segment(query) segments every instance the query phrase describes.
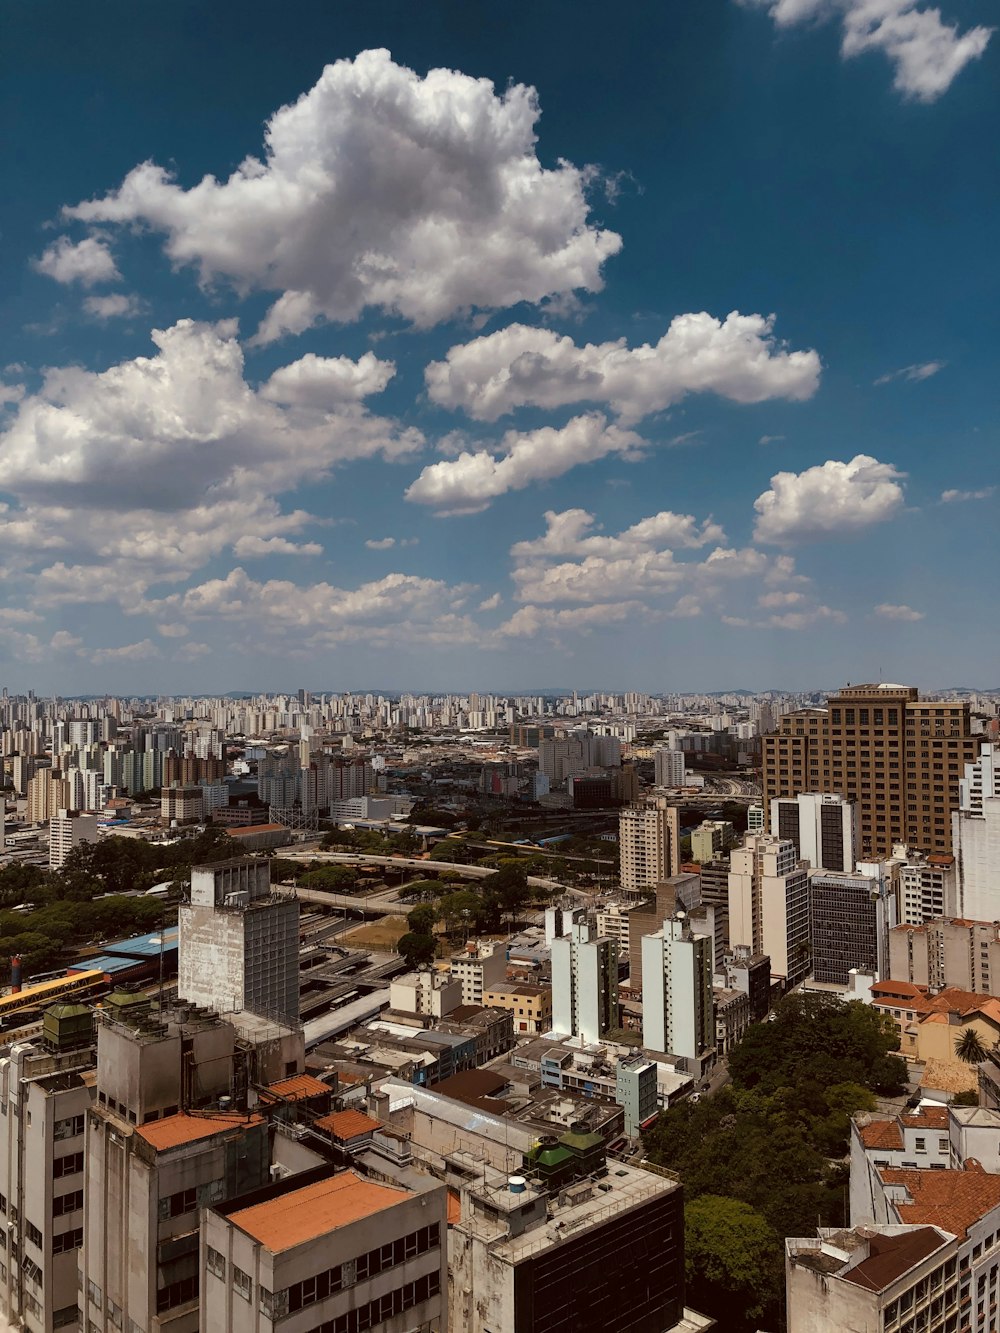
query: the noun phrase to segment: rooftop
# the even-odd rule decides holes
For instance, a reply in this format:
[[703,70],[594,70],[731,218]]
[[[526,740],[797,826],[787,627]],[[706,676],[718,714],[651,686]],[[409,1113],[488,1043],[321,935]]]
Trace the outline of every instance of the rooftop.
[[846,1281],[872,1292],[881,1292],[905,1275],[923,1260],[948,1243],[950,1237],[931,1226],[874,1228],[866,1226],[851,1230],[820,1229],[818,1240],[790,1240],[787,1247],[794,1263]]
[[230,1221],[274,1253],[287,1250],[396,1205],[412,1197],[408,1191],[367,1180],[349,1170],[323,1180],[292,1189],[267,1200],[229,1214]]
[[263,1100],[269,1100],[268,1094],[272,1094],[284,1100],[297,1101],[320,1096],[329,1096],[332,1091],[331,1087],[314,1076],[306,1074],[299,1074],[270,1084],[261,1094]]
[[381,1128],[380,1122],[359,1111],[350,1109],[332,1113],[317,1120],[314,1128],[328,1131],[334,1139],[343,1141],[373,1133]]
[[240,1114],[216,1114],[202,1116],[180,1113],[138,1127],[136,1133],[148,1142],[158,1152],[167,1150],[240,1128],[261,1124],[260,1116]]
[[1000,1176],[988,1174],[970,1159],[964,1170],[929,1170],[894,1168],[880,1168],[879,1175],[886,1186],[903,1187],[906,1200],[893,1202],[894,1210],[903,1224],[936,1226],[963,1238],[969,1227],[990,1211],[1000,1206]]

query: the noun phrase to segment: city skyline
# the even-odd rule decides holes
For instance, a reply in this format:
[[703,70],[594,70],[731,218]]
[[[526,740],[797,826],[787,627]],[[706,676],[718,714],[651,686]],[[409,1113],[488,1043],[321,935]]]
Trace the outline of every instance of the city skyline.
[[972,0],[893,0],[879,24],[855,0],[797,5],[766,0],[686,0],[609,24],[597,5],[507,6],[503,16],[381,2],[354,14],[303,4],[277,44],[263,38],[264,6],[219,4],[209,25],[184,4],[163,15],[111,5],[90,17],[57,2],[55,33],[28,11],[4,16],[18,63],[2,94],[12,130],[2,161],[19,188],[8,202],[0,350],[0,681],[40,695],[274,693],[286,677],[325,679],[334,693],[379,678],[385,690],[547,692],[532,682],[575,679],[653,693],[837,689],[848,679],[915,681],[924,691],[990,675],[1000,641],[974,573],[997,565],[996,388],[990,339],[997,177],[984,128],[1000,110],[995,41]]

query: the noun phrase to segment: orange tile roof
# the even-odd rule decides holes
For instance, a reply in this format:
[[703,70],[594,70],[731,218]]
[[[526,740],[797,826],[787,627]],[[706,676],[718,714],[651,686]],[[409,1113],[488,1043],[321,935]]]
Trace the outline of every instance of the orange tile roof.
[[284,1251],[393,1206],[411,1197],[409,1191],[371,1182],[348,1170],[318,1182],[281,1194],[276,1197],[231,1213],[228,1220],[275,1253]]
[[927,994],[928,987],[905,981],[896,981],[892,979],[876,983],[871,988],[872,995],[885,996],[915,997]]
[[949,1126],[949,1116],[947,1106],[925,1106],[911,1114],[903,1113],[899,1118],[906,1127],[915,1129],[928,1128],[943,1130],[947,1130]]
[[136,1131],[142,1137],[158,1152],[210,1137],[242,1127],[262,1124],[260,1116],[235,1113],[227,1114],[214,1114],[203,1116],[179,1113],[174,1115],[139,1126]]
[[858,1132],[864,1146],[869,1149],[896,1150],[902,1150],[904,1145],[898,1123],[894,1120],[873,1121],[867,1125],[858,1125]]
[[315,1121],[315,1128],[326,1130],[336,1139],[345,1140],[372,1133],[380,1128],[380,1122],[357,1110],[346,1110],[332,1113]]
[[267,1091],[287,1100],[299,1100],[311,1097],[329,1095],[332,1091],[331,1087],[317,1078],[307,1074],[300,1074],[272,1083],[268,1085]]
[[928,1170],[893,1168],[880,1168],[879,1175],[886,1185],[904,1186],[913,1202],[895,1203],[893,1207],[902,1224],[937,1226],[962,1238],[970,1226],[1000,1204],[1000,1176],[985,1173],[980,1166],[968,1167],[964,1170]]

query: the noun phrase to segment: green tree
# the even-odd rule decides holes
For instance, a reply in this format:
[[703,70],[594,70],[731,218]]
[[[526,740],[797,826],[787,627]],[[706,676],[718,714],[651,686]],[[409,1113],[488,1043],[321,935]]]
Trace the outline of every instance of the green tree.
[[438,917],[438,910],[430,904],[419,904],[408,913],[407,922],[410,932],[431,936]]
[[782,1245],[777,1233],[756,1210],[740,1200],[706,1194],[685,1204],[685,1268],[691,1304],[719,1321],[720,1327],[735,1333],[751,1333],[763,1324],[775,1327],[779,1317],[783,1264]]
[[397,944],[397,949],[410,969],[428,965],[436,955],[436,946],[434,938],[430,935],[408,932],[401,937]]
[[978,1064],[986,1058],[987,1052],[986,1047],[980,1035],[974,1027],[970,1025],[964,1029],[955,1044],[955,1052],[960,1060],[971,1065]]
[[299,877],[298,882],[299,886],[309,889],[320,890],[336,893],[349,894],[356,888],[358,877],[357,870],[350,866],[327,865],[308,871]]

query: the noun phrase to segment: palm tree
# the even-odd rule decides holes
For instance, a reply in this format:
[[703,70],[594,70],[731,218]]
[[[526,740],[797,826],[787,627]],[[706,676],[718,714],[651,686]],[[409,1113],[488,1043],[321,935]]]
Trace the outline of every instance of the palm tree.
[[955,1046],[956,1053],[959,1059],[971,1065],[978,1064],[986,1058],[987,1051],[983,1041],[978,1032],[970,1026],[964,1029]]

